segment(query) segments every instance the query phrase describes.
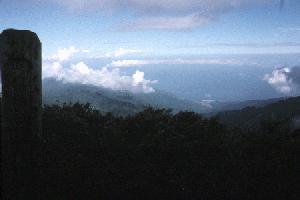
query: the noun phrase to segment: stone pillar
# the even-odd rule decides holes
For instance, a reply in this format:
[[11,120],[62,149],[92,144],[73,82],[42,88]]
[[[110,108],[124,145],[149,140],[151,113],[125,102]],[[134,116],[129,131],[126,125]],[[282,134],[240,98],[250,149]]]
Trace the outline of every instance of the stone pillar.
[[39,139],[41,135],[41,124],[42,102],[41,90],[42,86],[41,79],[41,43],[37,35],[31,31],[23,30],[17,30],[10,29],[3,31],[0,35],[0,62],[2,82],[2,116],[1,133],[2,181],[2,191],[4,195],[2,199],[6,200],[17,199],[35,199],[34,195],[36,188],[32,187],[35,183],[37,175],[38,153],[38,149]]

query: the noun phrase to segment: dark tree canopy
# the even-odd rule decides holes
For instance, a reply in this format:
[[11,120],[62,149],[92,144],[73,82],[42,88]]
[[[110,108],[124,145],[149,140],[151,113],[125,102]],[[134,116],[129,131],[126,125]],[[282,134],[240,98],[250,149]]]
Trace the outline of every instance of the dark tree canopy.
[[263,121],[259,129],[255,128],[251,129],[227,128],[216,118],[205,118],[198,114],[191,112],[180,112],[175,114],[165,109],[154,109],[150,107],[135,115],[126,117],[116,116],[110,113],[104,114],[92,109],[89,104],[74,104],[44,106],[43,113],[43,145],[40,184],[38,188],[43,199],[187,199],[298,199],[300,192],[299,188],[300,174],[300,143],[298,135],[290,130],[284,121]]

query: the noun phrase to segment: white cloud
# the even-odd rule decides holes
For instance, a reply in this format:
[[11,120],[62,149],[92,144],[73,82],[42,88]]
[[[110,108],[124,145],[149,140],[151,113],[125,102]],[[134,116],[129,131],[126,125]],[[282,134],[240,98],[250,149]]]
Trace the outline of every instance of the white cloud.
[[46,61],[44,63],[43,61],[43,66],[42,68],[43,72],[42,74],[43,78],[52,78],[54,77],[58,79],[61,79],[62,76],[64,76],[64,71],[63,67],[60,62],[54,61],[56,62],[52,62]]
[[286,94],[287,94],[291,93],[294,89],[295,86],[294,85],[292,81],[289,77],[290,69],[288,68],[283,68],[281,69],[277,69],[272,72],[272,74],[267,74],[264,76],[264,80],[265,80],[273,87],[278,91],[281,93]]
[[72,56],[80,51],[80,50],[74,47],[75,46],[71,46],[68,48],[63,48],[58,50],[57,53],[54,54],[50,59],[56,60],[59,61],[65,61],[69,60]]
[[147,86],[153,83],[155,83],[158,81],[154,80],[156,81],[145,80],[144,77],[144,72],[142,72],[138,70],[132,75],[133,82],[133,86],[137,87],[141,87],[144,93],[151,93],[155,91],[152,87],[149,87]]
[[200,105],[209,109],[212,109],[213,107],[213,105],[211,104],[215,103],[215,100],[201,100]]
[[56,53],[55,53],[51,56],[47,58],[46,59],[46,60],[53,61],[61,62],[68,61],[74,57],[76,55],[81,53],[86,54],[86,53],[90,53],[90,50],[88,49],[79,49],[73,46],[71,46],[67,48],[59,48]]
[[290,68],[285,67],[280,69],[275,69],[271,74],[267,74],[264,76],[264,80],[265,80],[272,86],[281,93],[288,94],[299,91],[300,81],[300,68],[299,66],[295,66]]
[[114,58],[122,57],[130,55],[138,54],[143,52],[142,50],[130,49],[120,48],[116,50],[113,52],[107,53],[106,52],[105,57]]
[[143,65],[151,64],[151,61],[143,60],[115,60],[114,62],[113,60],[109,66],[112,67],[129,67]]
[[220,59],[209,59],[211,58],[203,59],[182,59],[178,58],[180,59],[162,59],[142,60],[138,60],[134,59],[130,60],[114,60],[107,66],[110,67],[133,67],[147,65],[167,64],[177,65],[181,64],[192,65],[214,64],[231,65],[242,65],[245,63],[241,60],[237,59],[226,59],[228,58]]
[[152,86],[157,81],[148,80],[144,78],[144,72],[136,71],[132,76],[122,75],[118,68],[108,69],[104,67],[100,69],[93,69],[83,62],[79,62],[68,67],[57,61],[52,62],[50,61],[45,61],[43,64],[43,78],[53,78],[68,83],[75,83],[88,84],[100,87],[102,87],[114,90],[124,90],[129,91],[135,93],[151,93],[156,91]]
[[133,78],[134,85],[138,85],[139,83],[143,82],[144,78],[144,72],[139,71],[135,71],[137,72],[132,76]]

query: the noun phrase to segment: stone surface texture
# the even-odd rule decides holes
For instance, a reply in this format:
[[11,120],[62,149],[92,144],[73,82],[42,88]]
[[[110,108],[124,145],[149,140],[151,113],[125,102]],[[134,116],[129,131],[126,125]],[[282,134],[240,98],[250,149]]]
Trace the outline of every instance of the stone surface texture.
[[41,131],[42,97],[41,66],[41,43],[37,35],[31,31],[23,30],[17,30],[10,29],[3,31],[0,35],[0,61],[2,84],[2,106],[1,139],[3,183],[4,199],[27,199],[34,193],[33,188],[28,188],[28,182],[34,181],[36,176],[38,141]]

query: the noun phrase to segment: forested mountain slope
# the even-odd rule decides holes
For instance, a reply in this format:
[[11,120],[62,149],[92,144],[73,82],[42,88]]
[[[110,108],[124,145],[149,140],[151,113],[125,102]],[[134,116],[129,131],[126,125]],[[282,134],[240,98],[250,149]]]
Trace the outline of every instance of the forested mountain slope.
[[237,126],[247,128],[258,126],[260,122],[265,121],[272,120],[276,120],[290,122],[300,117],[300,97],[292,97],[280,100],[277,102],[266,105],[262,107],[247,107],[240,110],[226,111],[218,113],[218,117],[226,124],[233,126]]

